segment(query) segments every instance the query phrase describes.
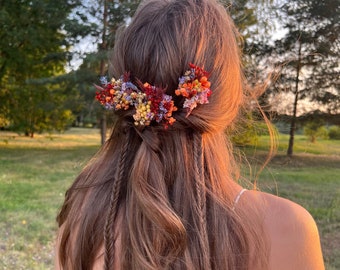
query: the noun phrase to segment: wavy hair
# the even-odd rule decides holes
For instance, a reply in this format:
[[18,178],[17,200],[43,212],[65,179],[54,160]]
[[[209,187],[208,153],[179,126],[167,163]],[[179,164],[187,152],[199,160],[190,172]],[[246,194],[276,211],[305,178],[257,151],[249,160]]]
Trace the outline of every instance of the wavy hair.
[[67,192],[65,201],[57,219],[62,228],[59,252],[60,263],[63,269],[90,269],[98,257],[104,253],[105,269],[129,269],[133,270],[154,269],[267,269],[266,243],[263,237],[261,227],[250,222],[246,212],[241,209],[233,210],[233,195],[230,191],[232,182],[237,180],[238,168],[232,156],[232,146],[224,132],[235,120],[244,101],[243,80],[236,31],[233,23],[223,6],[214,0],[152,0],[142,2],[130,24],[121,31],[117,38],[111,63],[113,75],[117,77],[129,70],[131,77],[166,89],[167,94],[172,95],[179,109],[184,100],[174,94],[179,78],[188,68],[188,62],[204,67],[209,73],[213,92],[208,104],[198,106],[187,118],[185,110],[181,109],[174,113],[177,122],[166,130],[162,126],[152,125],[142,129],[134,126],[131,111],[118,112],[111,136],[96,156],[80,174]]

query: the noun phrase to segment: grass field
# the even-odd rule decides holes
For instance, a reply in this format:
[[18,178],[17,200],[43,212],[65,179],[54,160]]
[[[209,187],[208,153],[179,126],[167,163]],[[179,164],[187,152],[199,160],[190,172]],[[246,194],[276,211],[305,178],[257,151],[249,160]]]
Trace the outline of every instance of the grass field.
[[[38,135],[33,139],[20,136],[7,132],[0,132],[0,269],[53,269],[53,241],[56,229],[55,217],[62,202],[65,191],[77,174],[90,158],[98,150],[100,140],[98,131],[89,129],[72,129],[64,134],[44,135]],[[296,155],[292,158],[286,158],[285,151],[288,140],[283,134],[280,138],[278,153],[260,175],[258,181],[259,185],[262,190],[288,198],[299,203],[309,210],[316,220],[319,227],[326,265],[329,270],[340,269],[340,141],[319,141],[314,144],[310,143],[302,136],[296,136],[295,149]],[[247,156],[248,161],[253,164],[249,177],[254,178],[259,170],[261,162],[265,159],[268,138],[262,136],[257,146],[247,147],[243,149]]]

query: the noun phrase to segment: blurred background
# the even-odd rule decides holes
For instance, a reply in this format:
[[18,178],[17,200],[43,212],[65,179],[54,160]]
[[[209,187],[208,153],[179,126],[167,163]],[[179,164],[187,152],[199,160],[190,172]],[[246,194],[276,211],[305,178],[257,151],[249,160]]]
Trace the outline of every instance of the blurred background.
[[[99,84],[101,76],[110,76],[108,65],[110,52],[114,45],[116,31],[120,25],[129,23],[140,1],[128,0],[0,0],[0,269],[53,269],[53,241],[56,228],[55,217],[63,199],[64,193],[77,174],[104,141],[112,123],[111,114],[105,111],[95,100],[95,83]],[[311,212],[319,226],[327,269],[340,269],[340,100],[339,51],[340,47],[339,28],[340,0],[230,0],[221,1],[234,20],[240,33],[240,44],[243,54],[243,64],[248,87],[255,94],[265,89],[258,101],[263,109],[263,113],[256,109],[255,100],[249,100],[248,109],[244,113],[244,119],[230,136],[235,144],[236,155],[246,158],[252,165],[242,165],[243,178],[246,185],[260,179],[261,189],[297,201]],[[263,165],[270,147],[270,135],[261,113],[270,119],[272,128],[277,135],[278,145],[277,154],[264,170]]]

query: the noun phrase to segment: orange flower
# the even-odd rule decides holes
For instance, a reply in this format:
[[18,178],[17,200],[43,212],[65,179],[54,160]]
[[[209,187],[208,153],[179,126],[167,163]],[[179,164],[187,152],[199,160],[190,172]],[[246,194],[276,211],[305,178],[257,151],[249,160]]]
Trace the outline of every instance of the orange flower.
[[208,80],[206,76],[204,76],[200,78],[200,82],[203,83],[207,82]]
[[189,97],[189,95],[186,89],[187,88],[181,88],[180,91],[182,96],[187,97]]

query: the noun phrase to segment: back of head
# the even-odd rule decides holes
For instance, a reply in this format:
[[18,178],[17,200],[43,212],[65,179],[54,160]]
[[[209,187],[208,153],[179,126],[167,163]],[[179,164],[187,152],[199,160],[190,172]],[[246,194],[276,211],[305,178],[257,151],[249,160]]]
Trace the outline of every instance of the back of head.
[[[144,82],[148,82],[159,87],[166,87],[167,93],[173,96],[178,84],[178,79],[188,68],[189,62],[205,68],[210,74],[211,87],[213,92],[208,104],[199,107],[193,111],[191,117],[187,119],[180,117],[180,111],[176,113],[176,117],[189,122],[194,128],[204,132],[221,131],[233,121],[238,112],[239,106],[242,101],[242,91],[239,52],[236,42],[236,33],[233,23],[223,7],[214,0],[150,0],[142,2],[131,23],[117,40],[112,61],[113,73],[117,77],[127,71],[131,72],[133,76]],[[182,117],[186,113],[182,109]]]
[[[258,235],[260,230],[246,221],[246,214],[232,211],[233,198],[230,189],[235,169],[230,148],[223,131],[235,120],[243,100],[242,79],[236,29],[225,9],[215,0],[147,0],[142,2],[130,24],[122,29],[117,38],[111,63],[113,75],[116,79],[126,72],[130,73],[131,80],[145,82],[166,89],[166,94],[171,95],[178,109],[173,116],[177,121],[167,129],[156,123],[140,128],[133,125],[132,110],[117,112],[118,119],[111,136],[97,157],[78,177],[69,190],[58,222],[66,227],[59,252],[63,265],[81,266],[87,269],[92,266],[101,246],[105,246],[105,269],[247,269],[251,264],[258,269],[250,253],[250,245],[260,246],[261,239]],[[212,93],[207,104],[197,106],[187,118],[187,110],[182,108],[183,98],[175,95],[179,79],[188,68],[189,63],[202,67],[208,72]],[[78,228],[73,246],[70,239],[74,227]],[[264,251],[255,261],[261,263],[266,260]],[[68,251],[73,248],[73,255],[67,260]]]

